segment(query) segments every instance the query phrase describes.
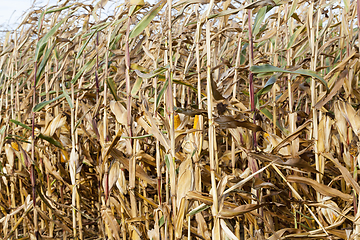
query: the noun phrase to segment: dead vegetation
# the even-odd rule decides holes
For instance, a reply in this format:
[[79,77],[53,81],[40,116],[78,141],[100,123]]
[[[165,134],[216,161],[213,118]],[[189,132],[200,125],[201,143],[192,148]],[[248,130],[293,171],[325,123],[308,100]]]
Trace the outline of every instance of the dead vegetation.
[[68,0],[29,13],[15,33],[7,34],[0,46],[1,115],[0,138],[1,168],[0,198],[2,239],[279,239],[357,239],[360,233],[359,188],[358,180],[360,117],[358,111],[360,99],[359,80],[359,6],[356,1],[282,1],[262,0],[251,2],[200,0],[161,1],[152,5],[138,0],[116,6],[114,13],[105,18],[100,16],[107,0],[90,5]]

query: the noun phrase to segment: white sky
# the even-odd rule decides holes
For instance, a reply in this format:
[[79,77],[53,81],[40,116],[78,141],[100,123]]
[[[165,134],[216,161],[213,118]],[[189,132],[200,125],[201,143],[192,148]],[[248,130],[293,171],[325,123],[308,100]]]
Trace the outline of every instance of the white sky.
[[[10,30],[15,29],[17,25],[21,23],[22,17],[24,17],[29,9],[32,7],[35,7],[35,9],[39,9],[39,7],[44,7],[49,2],[49,6],[57,5],[59,1],[61,3],[66,1],[64,0],[37,0],[34,4],[34,0],[0,0],[0,30]],[[100,0],[81,0],[78,2],[92,3],[96,4]],[[112,1],[110,0],[106,6],[113,5],[113,1],[114,2],[120,3],[126,0],[118,0]]]
[[[15,26],[21,22],[21,19],[19,19],[32,5],[33,4],[33,0],[0,0],[0,30],[10,30],[14,28]],[[36,6],[46,5],[47,1],[42,0],[38,0],[36,4]],[[56,4],[56,0],[55,1],[51,0],[51,2]]]

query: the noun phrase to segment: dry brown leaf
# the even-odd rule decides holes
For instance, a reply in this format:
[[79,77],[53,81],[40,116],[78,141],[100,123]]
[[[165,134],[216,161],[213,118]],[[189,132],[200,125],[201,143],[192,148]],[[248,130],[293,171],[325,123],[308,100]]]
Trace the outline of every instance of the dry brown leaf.
[[[228,0],[175,0],[170,8],[160,10],[167,1],[162,0],[156,5],[138,0],[111,5],[108,0],[97,0],[92,4],[87,2],[65,1],[29,12],[20,25],[0,37],[0,75],[1,83],[0,120],[1,178],[0,195],[0,240],[25,237],[51,239],[75,233],[79,239],[105,238],[114,239],[166,238],[183,239],[189,234],[192,239],[270,239],[321,238],[355,239],[360,232],[357,199],[343,203],[353,192],[358,199],[360,193],[356,167],[360,162],[358,136],[360,132],[359,113],[360,93],[358,83],[360,71],[356,1],[346,1],[342,4],[330,4],[324,1],[307,1],[276,2],[265,0],[244,3]],[[319,176],[321,185],[311,182],[298,185],[288,182],[283,174],[295,171],[313,181]],[[252,95],[264,87],[266,91],[259,100],[256,112],[251,111]],[[63,145],[61,150],[41,138],[39,129]],[[251,211],[251,204],[256,199],[275,206]],[[286,69],[272,86],[268,86],[272,71],[281,72]],[[113,188],[108,199],[104,198],[102,183]],[[132,160],[136,161],[134,172],[127,171]],[[209,195],[210,188],[217,189],[218,195]],[[218,123],[206,120],[212,114]],[[199,211],[187,215],[189,207]],[[289,198],[289,191],[294,198],[304,202],[296,202]],[[318,199],[323,194],[337,197]],[[131,182],[131,192],[127,192],[127,182]],[[265,228],[258,224],[259,219],[263,221]],[[32,123],[36,129],[32,138]],[[32,196],[37,206],[32,208]],[[213,123],[218,127],[210,132]],[[223,214],[231,219],[218,218]],[[266,188],[261,195],[258,188]],[[208,73],[212,79],[207,85]],[[259,70],[256,77],[250,76]],[[219,208],[215,209],[214,198]]]
[[110,192],[115,183],[118,182],[120,176],[120,172],[122,171],[120,167],[120,163],[118,161],[114,161],[110,168],[109,173],[108,180],[108,184],[109,192]]
[[340,191],[334,188],[329,187],[316,181],[309,178],[302,177],[294,175],[287,176],[287,178],[288,182],[294,182],[307,184],[311,186],[317,191],[323,195],[325,196],[338,197],[339,197],[345,201],[350,201],[354,198],[351,195],[343,193]]
[[270,29],[272,30],[267,31],[265,35],[262,37],[258,39],[254,40],[254,42],[258,42],[259,43],[273,37],[277,32],[277,29],[275,28]]
[[110,104],[110,108],[114,115],[115,115],[117,122],[125,126],[127,125],[127,112],[125,107],[119,102],[115,101],[111,101]]
[[235,240],[239,240],[235,235],[229,228],[226,224],[224,220],[222,219],[220,219],[220,223],[221,227],[228,239]]
[[121,239],[119,233],[120,235],[120,227],[110,209],[103,206],[101,210],[101,215],[103,220],[108,227],[110,231],[112,236],[117,240],[119,240]]
[[269,238],[267,239],[270,240],[277,240],[281,238],[284,233],[288,231],[288,232],[293,233],[291,232],[297,231],[297,229],[291,228],[287,228],[279,230],[275,233]]
[[[154,179],[148,176],[144,171],[139,165],[136,165],[136,177],[138,177],[149,184],[155,186],[157,183],[158,182]],[[119,161],[120,161],[121,164],[123,164],[125,169],[129,170],[129,160],[123,157],[123,156],[122,152],[115,148],[113,148],[110,152],[111,156],[112,156]]]
[[123,195],[127,194],[127,182],[125,177],[124,170],[122,169],[120,169],[119,176],[118,181],[117,179],[116,185],[119,190]]
[[272,154],[277,154],[282,147],[295,139],[296,139],[307,126],[312,123],[312,120],[310,119],[304,123],[299,127],[291,134],[284,139],[272,150]]
[[354,51],[351,53],[344,59],[325,76],[324,79],[327,80],[329,79],[337,72],[343,71],[348,63],[352,58],[356,56],[356,51]]
[[212,239],[210,234],[205,220],[201,212],[195,215],[196,222],[198,223],[197,229],[197,233],[205,239],[208,240]]
[[70,188],[69,184],[65,181],[64,180],[59,173],[55,170],[53,165],[51,164],[50,160],[46,157],[43,158],[43,162],[45,166],[45,167],[50,174],[52,175],[58,180]]
[[307,162],[304,160],[298,157],[294,158],[292,158],[282,163],[277,162],[278,164],[286,166],[290,166],[299,168],[300,170],[304,170],[308,172],[317,173],[321,173],[318,171]]
[[219,124],[220,128],[223,129],[234,128],[241,127],[246,128],[254,132],[263,131],[263,129],[259,126],[255,124],[248,121],[240,121],[236,120],[233,116],[220,116],[214,119],[217,124]]
[[170,142],[168,138],[165,138],[165,137],[159,130],[155,123],[155,121],[152,117],[148,115],[148,119],[150,119],[152,125],[151,126],[145,121],[143,117],[141,117],[137,119],[137,123],[142,127],[143,127],[146,132],[150,134],[153,134],[155,138],[156,138],[160,141],[161,145],[163,145],[167,152],[170,148]]
[[71,184],[74,185],[75,185],[76,181],[76,174],[78,163],[79,156],[75,148],[73,148],[70,155],[69,166],[69,171],[71,179]]
[[340,140],[341,140],[343,144],[346,144],[347,134],[348,136],[347,129],[348,129],[346,119],[344,116],[344,114],[341,101],[337,101],[334,105],[334,110],[336,122],[336,126],[338,130],[338,132],[340,136]]
[[329,94],[315,105],[315,109],[319,110],[320,109],[328,102],[333,99],[334,96],[336,95],[343,85],[345,78],[349,71],[346,69],[344,70],[343,70],[339,76],[339,78],[336,82]]
[[177,190],[176,192],[177,196],[177,205],[178,209],[180,207],[180,203],[183,197],[184,199],[189,191],[193,191],[194,187],[194,180],[192,162],[191,158],[188,158],[188,159],[182,162],[179,167],[178,179]]
[[220,92],[218,90],[215,82],[214,82],[212,74],[210,75],[211,77],[211,87],[213,98],[218,101],[221,100],[225,99],[224,98]]
[[66,117],[64,116],[63,118],[61,114],[59,114],[49,123],[46,129],[43,134],[49,136],[53,136],[56,130],[60,128],[65,125],[66,121]]
[[347,183],[347,184],[351,185],[357,194],[360,194],[360,187],[357,181],[353,178],[348,169],[341,165],[340,162],[329,153],[323,153],[322,155],[327,158],[331,160],[340,171],[342,174],[344,178],[344,179]]
[[244,7],[246,9],[252,9],[260,7],[261,9],[261,7],[270,6],[274,6],[276,5],[274,1],[272,0],[260,0],[253,2],[249,4]]
[[[212,205],[213,201],[212,197],[205,195],[205,193],[203,193],[196,191],[189,191],[186,195],[186,199],[190,200],[194,200],[199,201],[207,205]],[[226,201],[224,202],[224,206],[235,208],[233,207],[237,207],[237,205]]]
[[4,148],[6,156],[6,158],[9,164],[11,170],[13,170],[14,166],[14,153],[15,153],[10,144],[6,143]]
[[204,115],[202,116],[207,117],[207,112],[206,110],[198,109],[187,109],[177,108],[174,110],[178,113],[179,113],[189,116],[193,117],[197,115]]
[[178,203],[178,209],[177,216],[175,224],[175,237],[176,239],[180,239],[182,237],[182,233],[184,218],[185,213],[187,210],[187,206],[188,202],[186,201],[189,201],[182,197],[180,203]]
[[318,131],[318,152],[329,152],[330,150],[330,141],[331,129],[333,122],[330,117],[329,117],[325,115],[322,119],[319,124]]
[[329,224],[333,224],[337,221],[339,216],[341,212],[340,208],[338,206],[335,202],[330,200],[327,200],[323,202],[324,207],[321,208],[321,212]]
[[246,205],[242,205],[235,208],[222,208],[218,215],[219,218],[230,218],[230,219],[236,216],[238,216],[252,211],[257,209],[261,207],[261,205],[257,204],[244,204]]
[[200,192],[196,191],[191,191],[186,194],[186,198],[190,200],[196,200],[206,204],[207,205],[212,205],[213,202],[212,197],[206,196]]
[[355,133],[359,138],[360,136],[360,116],[359,111],[356,112],[354,108],[347,102],[342,102],[344,103],[339,105],[342,106],[342,112],[347,121],[349,122]]

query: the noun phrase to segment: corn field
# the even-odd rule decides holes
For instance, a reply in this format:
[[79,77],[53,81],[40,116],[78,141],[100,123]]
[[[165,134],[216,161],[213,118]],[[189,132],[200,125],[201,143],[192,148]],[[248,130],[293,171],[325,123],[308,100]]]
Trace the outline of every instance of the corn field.
[[[8,32],[0,44],[0,159],[0,239],[200,239],[204,240],[249,239],[360,239],[360,187],[358,183],[360,122],[359,53],[360,2],[351,0],[338,1],[264,0],[253,1],[217,0],[161,0],[156,3],[133,0],[127,2],[102,0],[87,4],[79,1],[68,0],[29,11],[14,32]],[[111,14],[103,16],[107,3],[115,6]]]

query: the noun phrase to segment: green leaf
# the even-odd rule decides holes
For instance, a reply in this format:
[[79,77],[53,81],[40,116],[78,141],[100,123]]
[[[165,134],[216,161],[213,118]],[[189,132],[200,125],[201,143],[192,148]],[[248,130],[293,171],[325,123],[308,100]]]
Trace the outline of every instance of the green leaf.
[[288,43],[287,48],[288,49],[292,46],[294,42],[300,33],[304,30],[305,26],[306,25],[303,25],[297,29],[293,35],[292,33],[292,36],[290,38]]
[[259,100],[260,102],[259,97],[258,95],[254,95],[254,104],[256,109],[259,109],[260,107]]
[[244,9],[242,6],[241,8],[226,10],[219,12],[221,13],[214,14],[209,16],[208,19],[217,18],[217,17],[221,17],[233,14],[237,14],[240,11]]
[[55,47],[56,43],[55,41],[50,48],[48,48],[41,62],[37,71],[36,78],[36,86],[41,76],[45,69],[45,67],[48,61],[51,56],[51,54]]
[[45,14],[47,14],[57,12],[70,8],[72,5],[68,5],[68,6],[57,8],[52,9],[45,12]]
[[275,84],[279,75],[277,74],[276,74],[269,78],[269,79],[266,83],[264,87],[258,91],[255,95],[259,96],[259,97],[264,94],[268,93],[274,84],[274,82]]
[[131,91],[131,95],[133,96],[136,95],[136,94],[139,90],[142,84],[143,80],[141,77],[138,77]]
[[291,73],[291,71],[285,70],[268,64],[264,64],[264,65],[257,66],[259,65],[254,65],[250,67],[250,71],[254,73],[263,73],[274,72],[278,72]]
[[38,61],[43,54],[43,52],[46,46],[48,41],[56,32],[60,27],[75,11],[75,10],[71,12],[52,28],[50,31],[46,33],[44,37],[40,39],[40,40],[37,44],[35,54],[35,61]]
[[324,79],[324,78],[319,75],[315,72],[310,70],[305,69],[301,69],[294,71],[285,70],[281,68],[276,67],[268,64],[264,64],[264,65],[257,66],[255,65],[251,67],[250,66],[250,71],[254,73],[262,73],[277,72],[281,72],[286,73],[303,75],[316,78],[317,79],[324,85],[327,91],[329,91],[329,89],[327,83]]
[[46,12],[47,11],[43,11],[38,19],[38,28],[40,31],[40,27],[44,16]]
[[143,73],[142,72],[138,70],[134,70],[137,75],[142,78],[149,79],[154,77],[167,71],[169,67],[170,66],[164,66],[166,67],[161,67],[147,74]]
[[142,8],[144,4],[131,4],[129,11],[129,15],[132,16],[133,16]]
[[280,74],[276,74],[272,76],[271,76],[267,82],[266,82],[265,86],[256,93],[254,97],[255,103],[256,108],[259,109],[259,99],[261,96],[262,95],[268,93],[271,89],[274,84],[275,82],[276,84],[277,78],[278,78]]
[[102,23],[92,27],[91,29],[96,29],[93,32],[84,34],[82,37],[82,38],[86,38],[84,37],[89,36],[88,38],[77,54],[76,59],[78,59],[82,54],[84,50],[94,35],[98,32],[104,29],[110,25],[112,23],[110,22],[106,22]]
[[188,213],[187,216],[191,216],[201,212],[209,208],[211,206],[209,206],[205,204],[202,204],[200,205]]
[[76,58],[77,60],[82,54],[82,53],[90,41],[94,35],[95,35],[96,31],[93,31],[88,38],[84,44],[81,48],[79,52],[77,53]]
[[77,80],[81,77],[83,73],[87,71],[93,67],[96,61],[96,58],[92,59],[94,60],[91,60],[85,64],[75,76],[72,80],[72,84],[75,84]]
[[323,78],[315,72],[307,69],[300,69],[293,72],[293,73],[307,76],[312,77],[319,79],[324,86],[325,86],[327,91],[329,91],[329,89],[327,83],[324,79],[325,78]]
[[133,38],[139,35],[150,23],[158,13],[163,7],[164,6],[166,2],[165,0],[162,0],[154,6],[147,15],[142,18],[132,30],[130,33],[129,38]]
[[0,134],[3,134],[5,132],[6,126],[5,124],[4,126],[2,126],[0,130]]
[[12,119],[11,118],[10,122],[14,122],[13,123],[26,129],[31,131],[33,129],[29,126],[27,126],[27,125],[20,122],[16,120]]
[[[39,94],[41,97],[46,96],[47,92],[50,96],[50,94],[54,94],[58,92],[54,90],[50,90],[52,91],[44,92],[43,92]],[[60,90],[59,92],[61,92]]]
[[314,220],[314,218],[308,216],[295,209],[296,212],[302,216],[310,220]]
[[296,0],[292,2],[291,8],[287,18],[288,19],[292,16],[298,6],[298,0]]
[[[196,88],[192,85],[183,81],[179,80],[172,80],[174,81],[172,82],[177,84],[186,86],[190,88],[195,92],[197,93],[197,88]],[[203,93],[202,94],[203,96],[207,96]]]
[[127,137],[125,136],[121,138],[128,139],[142,139],[146,138],[151,137],[154,135],[152,134],[148,134],[146,135],[131,137]]
[[157,97],[156,102],[156,109],[158,108],[159,104],[160,101],[165,92],[167,87],[169,83],[169,79],[168,81],[167,79],[163,87],[160,91]]
[[[60,148],[63,149],[63,147],[60,142],[56,141],[56,140],[49,136],[43,135],[45,134],[40,133],[38,137],[49,142],[49,143],[54,145],[55,146]],[[17,125],[22,127],[30,131],[33,129],[31,127],[16,120],[12,119],[10,121]]]
[[62,144],[51,137],[43,134],[41,132],[38,137],[49,142],[51,144],[61,149],[63,149],[63,148]]
[[104,22],[100,23],[91,27],[90,29],[94,30],[95,29],[101,29],[101,30],[105,28],[103,27],[106,27],[110,25],[112,23],[110,22]]
[[46,105],[51,104],[51,103],[64,97],[66,96],[63,94],[62,94],[57,97],[53,99],[46,101],[42,102],[38,104],[33,108],[33,112],[37,112],[44,108]]
[[344,0],[343,3],[344,1],[344,6],[346,14],[348,11],[349,13],[350,5],[350,0]]
[[62,85],[63,91],[63,93],[71,109],[75,108],[74,107],[71,99],[64,85]]
[[119,29],[124,26],[122,25],[124,24],[119,24],[124,21],[129,17],[126,15],[121,19],[113,22],[112,26],[115,26],[112,31],[109,43],[110,43],[109,48],[109,49],[113,49],[113,45],[117,43],[122,36],[124,34],[119,33]]
[[[259,111],[262,112],[269,120],[273,122],[273,116],[268,109],[264,108]],[[280,122],[276,121],[276,125],[286,136],[287,134],[287,130],[282,127],[279,123]]]
[[16,138],[16,140],[27,143],[30,143],[25,137],[17,135],[10,134],[6,134],[8,135],[4,138],[7,139]]
[[260,9],[257,14],[255,18],[255,19],[253,27],[253,36],[256,36],[258,34],[261,24],[263,21],[265,17],[267,7],[264,7]]
[[113,78],[107,78],[107,83],[109,87],[111,93],[115,99],[117,101],[121,100],[120,99],[118,95],[117,94],[117,88],[116,84],[113,80]]
[[159,220],[159,228],[160,228],[165,224],[165,220],[163,215]]

